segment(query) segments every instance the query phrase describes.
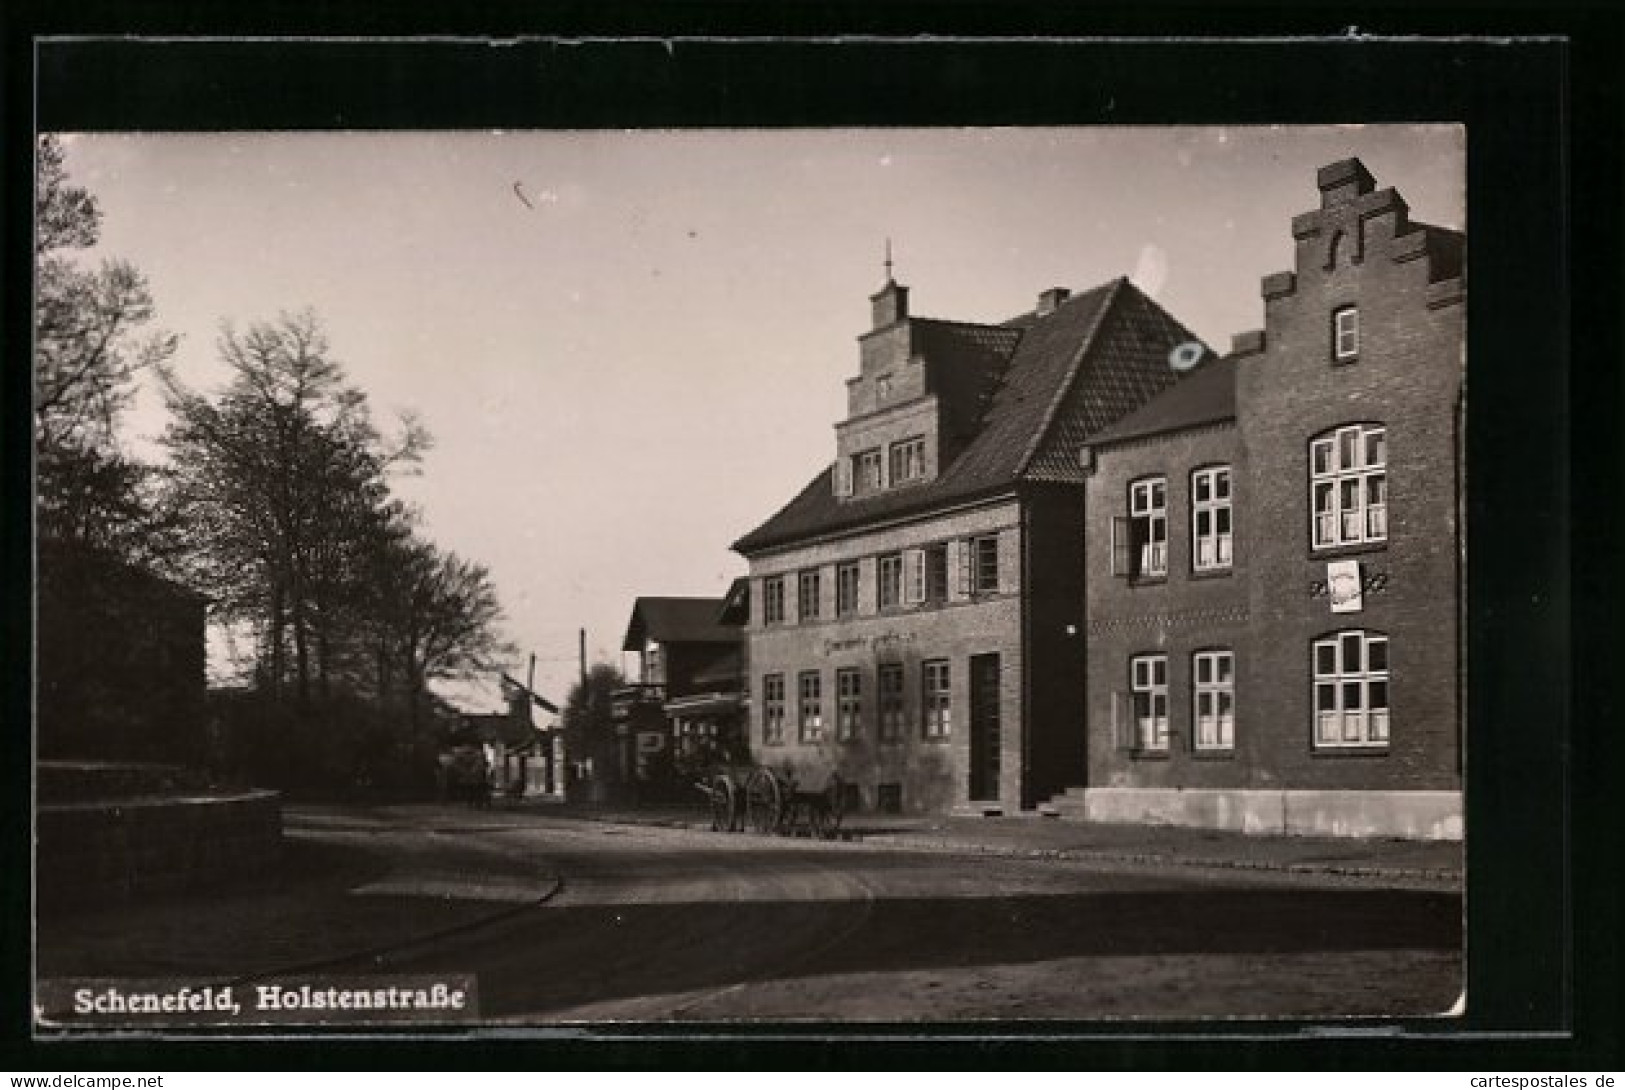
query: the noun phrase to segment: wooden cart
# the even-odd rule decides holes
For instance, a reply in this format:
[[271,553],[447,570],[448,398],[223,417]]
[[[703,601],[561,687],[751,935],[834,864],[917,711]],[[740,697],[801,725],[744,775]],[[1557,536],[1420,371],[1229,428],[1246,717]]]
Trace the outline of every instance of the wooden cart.
[[824,839],[834,839],[838,836],[844,815],[846,793],[841,776],[832,770],[820,790],[805,790],[792,771],[777,771],[763,766],[730,766],[716,771],[706,781],[695,785],[709,797],[713,830],[731,832],[749,829],[761,834],[795,835],[803,830],[809,835]]

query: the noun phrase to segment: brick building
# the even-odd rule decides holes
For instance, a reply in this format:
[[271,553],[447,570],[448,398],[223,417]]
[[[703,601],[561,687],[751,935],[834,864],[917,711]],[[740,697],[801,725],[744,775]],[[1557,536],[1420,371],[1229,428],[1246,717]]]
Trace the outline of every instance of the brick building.
[[151,762],[201,767],[208,757],[205,733],[206,599],[188,588],[94,550],[59,541],[41,540],[38,545],[37,704],[38,754],[43,759]]
[[790,769],[814,787],[837,769],[866,806],[909,811],[1014,811],[1082,781],[1084,766],[1084,469],[1077,452],[1089,438],[1175,381],[1169,355],[1183,344],[1195,359],[1207,355],[1191,333],[1123,278],[1072,297],[1065,288],[1045,291],[1034,311],[996,326],[910,316],[907,289],[889,280],[872,301],[872,329],[860,337],[859,373],[848,381],[848,416],[836,424],[835,460],[787,505],[733,546],[749,561],[750,741],[757,762]]
[[1455,837],[1461,833],[1461,458],[1464,357],[1464,236],[1410,220],[1405,202],[1352,158],[1319,171],[1320,208],[1294,218],[1295,269],[1264,278],[1265,329],[1236,337],[1231,355],[1199,365],[1165,393],[1090,438],[1087,510],[1087,785],[1067,793],[1059,807],[1098,820],[1178,822],[1265,831]]

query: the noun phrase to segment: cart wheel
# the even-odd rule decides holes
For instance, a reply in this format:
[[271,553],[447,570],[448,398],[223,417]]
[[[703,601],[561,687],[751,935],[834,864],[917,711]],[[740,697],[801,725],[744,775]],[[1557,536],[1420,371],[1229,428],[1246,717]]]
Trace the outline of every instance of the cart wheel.
[[835,840],[839,834],[844,815],[845,797],[844,782],[838,773],[832,773],[823,796],[823,820],[819,835],[825,839]]
[[783,816],[783,792],[776,776],[766,769],[758,769],[752,773],[746,787],[746,819],[752,829],[759,834],[770,834],[777,830]]
[[719,774],[712,782],[710,795],[711,827],[714,831],[723,832],[733,831],[736,827],[736,792],[731,778],[725,774]]

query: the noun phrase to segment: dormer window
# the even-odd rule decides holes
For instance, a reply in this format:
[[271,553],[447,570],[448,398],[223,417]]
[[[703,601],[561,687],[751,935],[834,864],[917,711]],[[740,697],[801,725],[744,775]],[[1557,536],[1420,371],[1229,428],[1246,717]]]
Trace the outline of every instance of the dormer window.
[[854,473],[854,491],[859,494],[878,492],[883,487],[881,450],[877,448],[856,453],[853,457]]
[[890,482],[894,485],[923,479],[925,474],[923,437],[915,437],[892,444],[890,448]]
[[1333,357],[1336,362],[1350,362],[1357,358],[1359,353],[1359,316],[1357,307],[1348,306],[1334,310],[1332,326]]

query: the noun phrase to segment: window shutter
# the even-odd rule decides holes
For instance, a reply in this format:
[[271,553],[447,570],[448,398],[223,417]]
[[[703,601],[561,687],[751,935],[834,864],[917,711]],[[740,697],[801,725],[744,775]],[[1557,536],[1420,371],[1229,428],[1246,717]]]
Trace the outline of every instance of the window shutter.
[[1130,576],[1134,574],[1134,562],[1137,551],[1134,547],[1133,520],[1127,517],[1113,517],[1111,521],[1111,574],[1115,576]]
[[836,461],[834,469],[834,491],[836,496],[844,498],[850,496],[853,490],[852,483],[853,468],[851,459],[845,456],[839,456]]
[[925,553],[922,548],[906,549],[903,554],[903,601],[907,604],[918,604],[923,602],[925,597]]
[[1135,726],[1132,713],[1132,700],[1130,696],[1120,691],[1114,691],[1111,696],[1113,743],[1116,749],[1123,751],[1133,750],[1135,743]]
[[964,598],[972,596],[974,585],[975,548],[970,538],[954,542],[958,552],[958,560],[956,582],[958,596]]

